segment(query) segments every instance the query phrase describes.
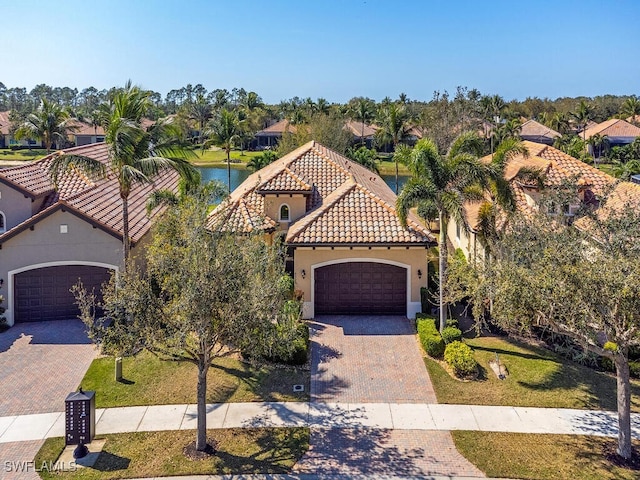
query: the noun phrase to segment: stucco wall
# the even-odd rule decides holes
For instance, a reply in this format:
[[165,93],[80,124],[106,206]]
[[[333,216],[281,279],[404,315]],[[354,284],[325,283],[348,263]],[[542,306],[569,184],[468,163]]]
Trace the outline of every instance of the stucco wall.
[[[5,306],[9,308],[5,314],[11,325],[13,321],[13,275],[36,266],[49,266],[65,264],[81,264],[120,268],[122,255],[121,241],[68,212],[58,211],[35,225],[33,231],[28,229],[3,243],[0,252],[0,278],[5,280],[0,292],[5,298]],[[60,233],[61,224],[67,225],[68,234]]]
[[278,194],[280,195],[270,194],[264,196],[265,200],[265,214],[274,220],[278,221],[280,217],[280,207],[284,204],[288,205],[290,210],[290,222],[281,222],[281,228],[288,229],[289,224],[302,217],[306,212],[306,197],[301,194]]
[[[304,309],[303,314],[305,318],[312,318],[314,314],[313,309],[313,298],[314,268],[324,264],[335,263],[342,261],[383,261],[408,268],[408,280],[409,298],[407,304],[407,317],[414,318],[416,313],[420,311],[420,287],[426,286],[427,274],[426,247],[407,247],[374,247],[370,249],[366,247],[335,247],[332,251],[331,247],[318,247],[314,250],[310,247],[297,247],[294,252],[294,269],[295,288],[303,292]],[[422,278],[418,279],[417,270],[421,270]],[[305,270],[305,278],[302,278],[302,270]]]
[[32,202],[30,198],[3,183],[0,183],[0,211],[4,213],[6,222],[6,230],[10,229],[26,220],[32,216]]

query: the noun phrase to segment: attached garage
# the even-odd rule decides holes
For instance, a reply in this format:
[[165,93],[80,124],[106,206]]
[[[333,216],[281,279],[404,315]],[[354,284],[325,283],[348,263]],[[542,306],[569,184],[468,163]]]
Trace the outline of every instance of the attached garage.
[[407,315],[407,269],[399,266],[374,262],[348,262],[334,264],[316,268],[314,274],[314,307],[316,315],[359,315]]
[[96,266],[78,265],[63,265],[32,269],[14,275],[14,322],[32,322],[50,320],[63,320],[76,318],[79,312],[70,289],[80,278],[88,291],[94,290],[98,295],[102,284],[109,281],[111,273],[110,269]]

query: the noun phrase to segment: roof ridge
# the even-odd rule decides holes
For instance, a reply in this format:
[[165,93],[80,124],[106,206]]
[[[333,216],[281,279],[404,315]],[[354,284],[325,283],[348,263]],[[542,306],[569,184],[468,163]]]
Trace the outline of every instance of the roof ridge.
[[328,152],[339,154],[318,143],[314,141],[314,147],[319,154],[332,164],[336,166],[343,173],[349,176],[353,177],[352,173],[337,162],[331,158]]
[[350,191],[358,185],[351,177],[326,197],[324,202],[313,210],[309,212],[292,225],[289,229],[287,235],[287,240],[299,234],[313,222],[324,214]]

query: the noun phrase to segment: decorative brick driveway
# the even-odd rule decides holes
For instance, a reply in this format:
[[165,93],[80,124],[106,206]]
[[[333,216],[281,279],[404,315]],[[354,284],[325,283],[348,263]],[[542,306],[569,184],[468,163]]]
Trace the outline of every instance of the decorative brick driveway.
[[[80,320],[61,321],[18,324],[0,335],[0,416],[57,412],[64,410],[64,400],[68,393],[76,390],[91,362],[95,358],[97,351],[86,336],[84,326]],[[36,479],[40,478],[34,469],[34,465],[23,463],[31,461],[43,442],[39,441],[0,444],[0,478],[23,479]]]
[[311,382],[311,400],[315,402],[370,403],[436,403],[436,399],[415,334],[414,322],[402,317],[385,316],[377,317],[355,316],[325,316],[311,322],[312,359]]
[[[312,348],[311,383],[311,402],[362,403],[437,403],[415,334],[413,321],[400,317],[326,316],[310,321]],[[458,453],[448,431],[374,429],[361,427],[348,429],[312,429],[309,450],[293,469],[297,473],[310,473],[322,475],[363,475],[369,477],[397,475],[424,478],[431,476],[451,476],[484,477],[483,473]]]

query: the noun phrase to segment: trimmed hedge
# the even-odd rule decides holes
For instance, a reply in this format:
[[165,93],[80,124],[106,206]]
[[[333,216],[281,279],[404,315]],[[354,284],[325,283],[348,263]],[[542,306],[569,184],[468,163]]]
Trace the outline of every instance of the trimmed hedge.
[[452,367],[456,376],[463,377],[468,377],[477,375],[478,365],[473,355],[472,349],[467,345],[459,341],[454,341],[446,346],[444,354],[444,359],[447,364]]
[[420,341],[424,349],[429,356],[436,358],[442,358],[445,350],[445,344],[436,326],[436,322],[434,318],[420,318],[415,321]]
[[444,328],[441,335],[446,345],[457,341],[461,341],[462,338],[462,334],[461,330],[453,326],[448,326]]

